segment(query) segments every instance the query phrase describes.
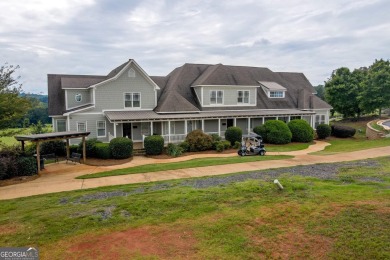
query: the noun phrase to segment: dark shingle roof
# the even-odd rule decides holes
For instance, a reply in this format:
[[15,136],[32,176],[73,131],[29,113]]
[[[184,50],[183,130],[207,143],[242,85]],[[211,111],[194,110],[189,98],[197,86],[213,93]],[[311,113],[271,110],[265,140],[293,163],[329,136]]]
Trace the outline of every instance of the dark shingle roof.
[[62,89],[69,88],[80,88],[80,89],[89,87],[90,86],[100,82],[106,79],[106,76],[83,75],[82,75],[68,75],[61,78],[61,85]]

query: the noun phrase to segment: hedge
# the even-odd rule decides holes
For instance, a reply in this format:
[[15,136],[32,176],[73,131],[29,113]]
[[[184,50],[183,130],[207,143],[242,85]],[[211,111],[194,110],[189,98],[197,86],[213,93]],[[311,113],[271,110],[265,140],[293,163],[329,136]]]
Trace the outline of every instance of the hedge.
[[[86,145],[86,156],[89,157],[96,157],[96,144],[99,143],[103,143],[96,138],[90,138],[92,139],[88,139],[85,141]],[[78,152],[82,154],[83,152],[83,144],[81,141],[79,144]]]
[[111,157],[109,145],[108,143],[96,143],[95,146],[95,156],[96,158],[105,159],[110,159]]
[[348,126],[336,125],[332,125],[331,127],[332,131],[331,132],[333,136],[341,138],[345,138],[352,137],[355,135],[356,131],[357,130],[353,128]]
[[43,154],[49,154],[53,153],[59,156],[63,156],[66,155],[66,146],[64,141],[63,141],[57,140],[59,141],[53,141],[43,142],[40,146],[40,153]]
[[330,136],[331,134],[332,129],[331,128],[328,124],[319,124],[316,129],[318,139],[324,139]]
[[113,139],[112,139],[109,144],[110,152],[113,159],[125,159],[131,157],[133,152],[133,142],[132,140],[125,137],[118,137]]
[[210,135],[206,134],[201,130],[198,129],[191,132],[186,136],[186,142],[188,143],[190,152],[191,151],[199,151],[210,150],[212,147],[212,138]]
[[17,175],[20,176],[31,176],[37,173],[37,163],[35,158],[33,157],[20,157],[18,158],[17,159]]
[[291,121],[287,124],[292,134],[292,139],[290,139],[294,142],[301,142],[305,143],[312,142],[314,137],[314,133],[313,129],[307,121],[302,119],[296,119]]
[[144,143],[145,153],[148,155],[158,155],[162,153],[164,148],[164,139],[162,136],[158,135],[151,135],[153,136],[148,136],[144,139]]
[[236,141],[241,142],[242,136],[242,132],[241,128],[232,126],[232,127],[227,128],[227,130],[225,132],[225,139],[228,141],[230,141],[231,145],[234,145]]

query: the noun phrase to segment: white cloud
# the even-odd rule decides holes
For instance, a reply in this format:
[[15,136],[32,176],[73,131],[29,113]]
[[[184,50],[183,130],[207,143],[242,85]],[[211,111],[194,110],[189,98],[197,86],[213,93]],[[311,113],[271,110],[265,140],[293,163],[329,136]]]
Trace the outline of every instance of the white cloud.
[[390,53],[389,47],[390,41],[388,15],[390,2],[385,0],[366,1],[360,0],[329,0],[325,2],[304,0],[283,1],[279,0],[237,0],[223,1],[199,0],[188,1],[184,0],[147,1],[108,0],[84,1],[70,0],[56,1],[21,0],[0,2],[0,35],[0,57],[12,64],[19,64],[25,91],[46,92],[46,73],[92,74],[106,74],[112,69],[130,58],[134,58],[150,75],[165,75],[175,68],[187,62],[198,63],[220,63],[236,65],[263,66],[275,70],[304,72],[313,84],[323,83],[334,69],[343,66],[354,68],[369,65],[377,58],[389,59]]

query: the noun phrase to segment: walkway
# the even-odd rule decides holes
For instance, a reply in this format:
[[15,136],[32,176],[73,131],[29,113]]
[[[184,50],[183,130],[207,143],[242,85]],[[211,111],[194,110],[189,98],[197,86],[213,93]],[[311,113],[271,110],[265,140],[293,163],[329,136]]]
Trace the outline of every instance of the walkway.
[[142,157],[136,157],[130,162],[125,164],[113,166],[95,166],[67,164],[63,162],[56,164],[51,164],[47,166],[41,177],[33,181],[4,187],[0,187],[0,200],[57,192],[92,188],[106,186],[125,184],[141,183],[185,178],[200,177],[232,173],[246,171],[254,171],[266,169],[321,163],[326,163],[357,160],[385,156],[390,156],[390,151],[389,147],[383,147],[360,151],[331,155],[322,156],[318,155],[310,155],[307,153],[323,150],[327,143],[317,141],[315,145],[310,146],[308,149],[299,151],[279,153],[268,153],[266,154],[294,155],[294,158],[275,161],[263,161],[214,166],[201,167],[185,169],[116,176],[83,180],[74,178],[77,176],[116,169],[131,167],[137,165],[174,162],[205,157],[220,157],[237,156],[237,153],[225,154],[200,154],[168,159],[158,159]]

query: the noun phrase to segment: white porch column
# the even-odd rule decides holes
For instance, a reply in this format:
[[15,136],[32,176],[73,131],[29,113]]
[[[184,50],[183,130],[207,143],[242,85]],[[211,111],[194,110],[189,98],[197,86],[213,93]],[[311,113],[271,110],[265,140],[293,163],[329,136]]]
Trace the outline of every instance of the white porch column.
[[168,124],[168,143],[170,143],[171,135],[171,123],[169,119]]
[[184,120],[184,125],[185,123],[184,128],[184,132],[186,136],[188,131],[187,126],[187,120]]
[[219,117],[218,122],[218,135],[221,136],[221,120]]
[[150,124],[150,128],[151,130],[150,135],[153,135],[153,121],[151,121]]
[[235,126],[237,126],[236,122],[236,118],[234,118],[233,126],[237,127]]
[[265,121],[265,117],[262,117],[262,123],[264,126]]
[[314,117],[312,114],[310,117],[310,124],[312,127],[313,129],[314,127]]
[[248,116],[247,121],[248,119],[247,126],[248,129],[247,130],[248,136],[250,133],[250,129],[251,131],[250,126],[250,119]]
[[204,119],[202,119],[202,130],[204,133]]
[[114,132],[114,138],[118,137],[117,136],[117,123],[114,122],[113,124]]
[[280,117],[276,116],[276,120],[279,120],[279,118]]
[[290,122],[291,120],[291,116],[288,116],[288,121],[286,122]]

